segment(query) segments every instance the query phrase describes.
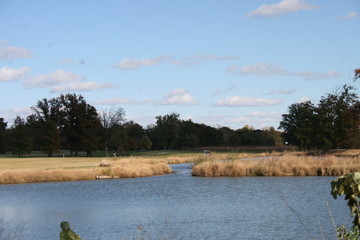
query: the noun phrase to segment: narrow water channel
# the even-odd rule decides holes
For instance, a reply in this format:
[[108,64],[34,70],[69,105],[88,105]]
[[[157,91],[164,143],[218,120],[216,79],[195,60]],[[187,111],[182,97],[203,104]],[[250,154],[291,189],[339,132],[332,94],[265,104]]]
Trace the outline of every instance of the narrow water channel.
[[20,226],[17,239],[35,240],[44,239],[59,239],[60,222],[65,220],[70,222],[73,229],[85,240],[140,239],[300,239],[336,239],[329,209],[336,224],[345,224],[350,226],[352,221],[346,203],[343,199],[334,200],[330,194],[330,181],[335,177],[265,177],[211,178],[191,177],[191,164],[172,165],[175,174],[144,178],[34,184],[0,185],[0,216],[10,232],[16,226]]

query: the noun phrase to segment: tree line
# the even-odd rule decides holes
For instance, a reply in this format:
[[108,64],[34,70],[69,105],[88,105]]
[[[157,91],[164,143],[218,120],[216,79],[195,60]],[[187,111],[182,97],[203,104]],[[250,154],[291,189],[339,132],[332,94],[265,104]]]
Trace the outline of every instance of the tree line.
[[33,151],[42,151],[51,157],[61,149],[70,151],[71,156],[77,156],[79,152],[86,152],[89,157],[95,151],[104,151],[108,154],[120,154],[124,151],[168,149],[192,149],[201,147],[220,146],[241,146],[245,145],[260,146],[267,146],[282,145],[281,132],[276,130],[272,127],[265,129],[258,129],[248,126],[235,130],[225,127],[213,127],[203,124],[195,123],[191,120],[181,120],[179,114],[173,113],[156,117],[156,123],[145,128],[137,123],[125,120],[125,110],[121,108],[99,111],[93,106],[87,103],[83,96],[75,94],[62,94],[57,98],[39,100],[32,108],[33,113],[25,118],[17,116],[11,126],[0,117],[0,153],[11,152],[15,155],[20,156],[28,154]]
[[[284,141],[291,145],[298,146],[301,150],[320,149],[325,150],[343,148],[347,149],[352,148],[360,148],[360,104],[359,97],[355,91],[355,86],[344,85],[333,92],[321,97],[321,99],[317,105],[314,104],[310,101],[300,103],[296,103],[289,106],[287,114],[282,115],[282,120],[279,127],[283,132]],[[360,69],[355,69],[354,82],[360,77]]]

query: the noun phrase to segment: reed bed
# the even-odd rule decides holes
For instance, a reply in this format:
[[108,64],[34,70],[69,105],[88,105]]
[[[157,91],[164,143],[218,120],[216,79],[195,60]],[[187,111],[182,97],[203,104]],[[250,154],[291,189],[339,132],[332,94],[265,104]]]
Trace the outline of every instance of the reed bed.
[[266,157],[262,159],[235,160],[229,161],[205,161],[194,166],[192,170],[192,176],[217,177],[227,176],[231,177],[248,176],[339,176],[351,172],[360,171],[360,157],[352,158],[339,158],[332,155],[319,157],[299,156],[287,154],[279,156]]
[[67,169],[45,170],[21,169],[23,170],[11,170],[5,171],[0,173],[0,184],[13,184],[24,183],[45,182],[73,181],[96,179],[95,176],[103,174],[103,169]]
[[125,178],[144,177],[167,174],[171,173],[171,169],[165,161],[160,161],[152,159],[147,159],[143,158],[137,159],[128,158],[126,159],[114,160],[102,159],[100,165],[99,163],[94,167],[87,167],[68,168],[46,169],[38,169],[34,168],[22,169],[12,169],[0,171],[0,184],[34,183],[35,182],[49,182],[70,181],[89,180],[93,180],[100,176],[106,176],[103,178]]
[[130,158],[128,159],[124,159],[120,160],[112,161],[109,173],[110,176],[115,177],[125,178],[140,177],[144,177],[158,175],[168,174],[172,172],[171,168],[168,165],[165,161],[160,161],[152,159],[140,158]]

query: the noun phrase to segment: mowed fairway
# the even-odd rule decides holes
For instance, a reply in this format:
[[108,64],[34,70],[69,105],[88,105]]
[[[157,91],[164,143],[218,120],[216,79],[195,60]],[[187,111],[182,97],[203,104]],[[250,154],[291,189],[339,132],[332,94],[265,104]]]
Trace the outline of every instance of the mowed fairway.
[[87,157],[80,158],[76,157],[76,158],[69,157],[63,158],[52,158],[43,157],[39,158],[0,158],[0,172],[8,170],[32,169],[35,170],[65,169],[85,168],[89,168],[98,167],[100,163],[103,158],[98,157],[94,158],[85,158]]

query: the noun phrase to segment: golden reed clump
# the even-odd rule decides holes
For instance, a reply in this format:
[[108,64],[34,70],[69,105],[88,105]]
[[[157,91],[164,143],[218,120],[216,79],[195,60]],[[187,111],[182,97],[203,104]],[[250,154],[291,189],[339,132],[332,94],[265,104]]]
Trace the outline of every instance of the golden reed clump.
[[305,156],[283,155],[284,156],[265,157],[261,159],[236,160],[228,161],[206,161],[194,166],[192,170],[192,176],[214,177],[227,176],[233,177],[246,176],[339,176],[349,172],[360,171],[360,157],[352,158],[340,158],[333,156],[309,157]]

